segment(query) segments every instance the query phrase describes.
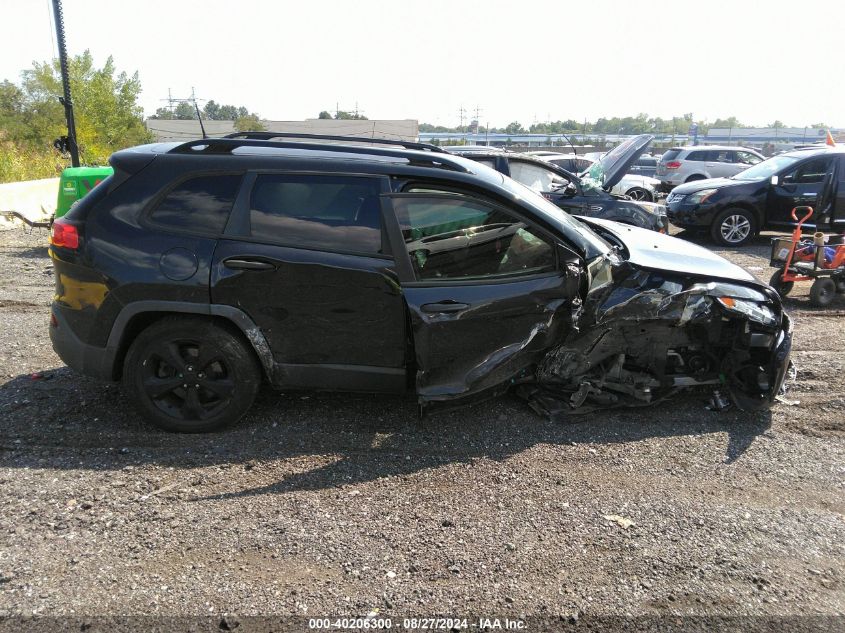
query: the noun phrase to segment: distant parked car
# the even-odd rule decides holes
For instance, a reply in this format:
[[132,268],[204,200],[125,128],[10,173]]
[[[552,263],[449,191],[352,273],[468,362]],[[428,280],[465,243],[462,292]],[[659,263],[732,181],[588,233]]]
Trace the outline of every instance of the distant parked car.
[[[649,202],[656,201],[660,181],[643,174],[636,174],[629,171],[622,178],[609,192],[615,195],[625,195],[635,200]],[[576,174],[582,175],[588,171],[596,161],[577,154],[561,154],[548,151],[537,151],[527,153]],[[639,158],[629,169],[630,170],[643,159]]]
[[790,218],[793,207],[806,205],[814,208],[814,215],[805,225],[808,229],[841,232],[845,229],[845,151],[840,147],[821,148],[791,151],[768,159],[729,178],[696,181],[676,187],[667,198],[668,216],[672,223],[683,228],[709,230],[712,239],[719,245],[739,246],[747,242],[760,231],[765,229],[786,230],[796,223]]
[[668,192],[676,186],[693,181],[714,178],[728,178],[766,159],[754,149],[732,146],[688,146],[671,148],[663,154],[656,166],[655,177],[661,181],[661,190]]
[[660,232],[666,232],[668,226],[665,207],[651,202],[637,201],[611,193],[621,180],[626,171],[653,139],[652,135],[643,135],[633,138],[607,153],[580,176],[539,158],[514,152],[505,152],[492,147],[487,153],[472,149],[466,152],[459,146],[449,148],[452,152],[485,164],[539,193],[572,215],[611,220]]
[[659,157],[651,156],[641,156],[629,169],[629,174],[647,177],[654,177],[657,167],[659,161]]

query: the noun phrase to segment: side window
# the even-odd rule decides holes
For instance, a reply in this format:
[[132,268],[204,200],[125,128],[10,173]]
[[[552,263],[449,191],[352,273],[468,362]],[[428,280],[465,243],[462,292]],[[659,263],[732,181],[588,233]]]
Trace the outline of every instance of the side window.
[[509,160],[509,166],[512,179],[536,191],[550,191],[553,184],[563,184],[564,180],[552,171],[531,163],[514,160]]
[[377,254],[383,253],[380,205],[380,180],[372,178],[314,175],[265,174],[257,177],[250,198],[250,236],[280,242],[288,245],[319,250],[335,250]]
[[695,161],[702,161],[707,160],[706,156],[708,152],[702,151],[694,151],[690,152],[686,158],[686,160]]
[[783,177],[783,183],[806,184],[822,183],[824,180],[831,165],[831,160],[828,158],[818,158],[804,163],[800,165],[794,170]]
[[750,165],[754,165],[762,161],[758,156],[747,152],[738,151],[737,154],[738,158],[738,162]]
[[553,271],[556,264],[555,252],[551,244],[536,234],[523,222],[502,210],[475,200],[456,197],[394,197],[393,204],[417,280],[445,280],[491,279]]
[[170,191],[152,211],[149,218],[153,222],[173,228],[198,232],[217,234],[223,231],[235,200],[242,177],[241,175],[209,175],[189,179],[179,184]]
[[733,163],[734,161],[735,153],[731,151],[716,151],[715,154],[716,154],[715,161],[722,163]]

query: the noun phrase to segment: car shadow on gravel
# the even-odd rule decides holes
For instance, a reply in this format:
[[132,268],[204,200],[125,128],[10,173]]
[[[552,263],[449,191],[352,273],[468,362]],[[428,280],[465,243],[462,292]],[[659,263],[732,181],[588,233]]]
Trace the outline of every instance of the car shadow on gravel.
[[37,374],[18,376],[0,387],[0,465],[12,468],[38,468],[116,470],[150,464],[187,468],[254,463],[307,456],[338,457],[332,463],[290,475],[272,483],[205,498],[218,499],[331,488],[391,477],[399,477],[454,463],[470,463],[480,459],[504,460],[539,444],[558,446],[632,444],[655,438],[727,434],[728,442],[722,463],[732,464],[771,426],[770,411],[747,413],[732,409],[720,413],[704,410],[704,394],[686,394],[650,408],[618,409],[553,422],[535,415],[522,400],[509,396],[419,420],[413,398],[331,393],[276,393],[266,388],[247,417],[234,427],[218,433],[194,435],[164,433],[148,425],[131,409],[117,386],[78,376],[66,367]]
[[8,254],[8,255],[12,257],[28,259],[29,258],[42,258],[46,259],[49,258],[49,253],[48,246],[36,246],[14,251]]

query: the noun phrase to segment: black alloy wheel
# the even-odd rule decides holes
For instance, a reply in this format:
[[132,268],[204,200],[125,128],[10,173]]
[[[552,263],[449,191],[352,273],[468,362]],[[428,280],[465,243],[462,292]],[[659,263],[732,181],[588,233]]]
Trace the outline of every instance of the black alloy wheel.
[[124,383],[130,396],[146,419],[165,430],[183,432],[205,432],[218,429],[237,421],[251,406],[261,382],[261,371],[253,351],[237,333],[203,319],[175,317],[158,321],[141,333],[133,343],[127,355],[124,368]]

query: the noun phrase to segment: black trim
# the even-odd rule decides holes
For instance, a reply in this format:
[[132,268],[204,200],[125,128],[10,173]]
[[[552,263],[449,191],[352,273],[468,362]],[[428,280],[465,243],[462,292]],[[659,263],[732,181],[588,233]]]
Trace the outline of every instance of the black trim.
[[114,361],[121,346],[126,328],[132,318],[140,314],[158,312],[180,314],[195,314],[224,317],[238,327],[245,335],[256,352],[267,375],[272,381],[274,366],[272,354],[268,343],[258,327],[247,314],[235,307],[226,305],[150,300],[130,303],[120,311],[112,326],[105,350],[111,357],[110,380],[114,373]]
[[[189,141],[170,149],[166,154],[195,155],[199,156],[206,155],[211,156],[232,155],[233,150],[243,147],[262,147],[282,149],[295,149],[319,152],[355,154],[399,158],[405,160],[410,164],[424,164],[428,166],[468,174],[472,172],[461,164],[452,161],[454,155],[448,152],[422,152],[410,155],[407,150],[400,150],[383,147],[369,147],[350,145],[325,144],[245,139],[213,138]],[[365,139],[365,142],[378,143],[378,139]]]
[[551,277],[559,277],[562,273],[558,265],[554,270],[548,270],[540,272],[520,275],[510,275],[506,277],[490,277],[466,279],[440,279],[416,281],[403,283],[404,287],[412,288],[435,287],[470,286],[483,285],[487,286],[494,285],[500,285],[508,283],[515,283]]
[[305,133],[291,133],[268,131],[246,131],[232,133],[221,137],[227,139],[246,139],[269,140],[277,138],[315,139],[330,140],[398,146],[408,149],[424,150],[439,153],[450,153],[445,150],[432,144],[379,138]]
[[282,389],[313,389],[331,391],[378,393],[405,393],[407,389],[406,367],[397,368],[374,366],[335,364],[298,364],[278,363],[275,367],[273,384]]

